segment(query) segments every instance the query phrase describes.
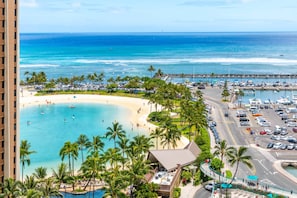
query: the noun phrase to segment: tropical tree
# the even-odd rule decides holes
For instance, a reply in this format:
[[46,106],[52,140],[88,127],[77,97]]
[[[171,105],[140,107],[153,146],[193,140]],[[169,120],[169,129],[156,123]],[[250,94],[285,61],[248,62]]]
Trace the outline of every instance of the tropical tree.
[[34,173],[33,174],[34,177],[38,180],[44,180],[46,178],[47,174],[47,168],[43,167],[39,167],[37,168],[36,168]]
[[39,189],[41,191],[42,195],[42,197],[49,198],[52,196],[57,197],[63,197],[63,196],[59,191],[59,187],[61,186],[57,186],[52,178],[49,178],[44,181],[46,182],[43,182]]
[[243,146],[240,146],[239,149],[233,148],[231,152],[228,152],[229,162],[232,167],[235,163],[236,165],[236,166],[234,174],[231,181],[230,180],[230,185],[233,182],[238,170],[239,164],[242,163],[249,167],[250,168],[254,167],[253,166],[251,162],[251,156],[244,154],[247,152],[248,148]]
[[85,134],[81,134],[78,138],[76,142],[78,145],[80,151],[81,151],[82,162],[83,164],[84,160],[83,152],[87,147],[89,144],[89,140],[88,138]]
[[226,140],[222,140],[220,143],[215,145],[214,150],[215,148],[213,155],[220,157],[220,161],[221,165],[219,167],[219,173],[220,171],[219,178],[219,184],[221,181],[221,169],[224,161],[224,157],[227,157],[231,155],[231,151],[232,152],[234,151],[234,147],[228,147]]
[[92,179],[95,180],[95,178],[99,177],[99,172],[103,170],[104,170],[104,164],[102,158],[100,157],[98,152],[93,152],[92,154],[87,157],[86,161],[83,162],[81,167],[80,170],[82,171],[83,175],[87,177],[88,179],[85,186],[84,186],[83,190],[85,190],[89,184],[89,183]]
[[133,137],[132,142],[131,140],[129,148],[133,147],[133,152],[134,150],[133,156],[137,156],[140,157],[140,155],[146,154],[149,150],[152,146],[153,148],[153,143],[152,143],[150,138],[143,135],[140,135]]
[[[78,156],[78,144],[76,143],[71,143],[70,141],[66,141],[68,142],[65,142],[63,147],[61,149],[59,154],[63,162],[65,156],[68,156],[69,164],[69,170],[70,174],[72,171],[72,175],[74,175],[74,160],[76,160]],[[72,167],[71,164],[71,158],[72,160]]]
[[103,158],[105,163],[109,165],[110,165],[110,170],[116,169],[118,167],[118,163],[123,161],[124,159],[121,154],[119,149],[117,148],[110,148],[105,152],[103,153],[102,158]]
[[25,165],[26,163],[29,167],[30,163],[30,155],[36,152],[34,151],[30,151],[31,144],[26,140],[22,140],[21,142],[20,149],[20,160],[22,167],[22,182],[23,180],[23,176]]
[[125,136],[125,132],[122,128],[122,125],[118,123],[120,122],[115,121],[115,122],[112,123],[112,126],[107,128],[107,131],[105,135],[107,139],[108,137],[110,141],[112,138],[114,142],[114,148],[116,148],[116,140],[117,138],[121,138]]
[[1,192],[0,197],[4,197],[13,198],[19,197],[21,194],[21,189],[22,183],[11,178],[6,178],[8,179],[5,179],[3,184],[1,184],[2,190],[2,194]]
[[53,176],[58,183],[59,187],[61,184],[61,183],[65,182],[68,176],[69,176],[69,172],[67,172],[67,164],[63,163],[62,163],[58,165],[57,171],[53,169],[52,168],[53,174]]
[[124,190],[125,189],[128,187],[129,183],[129,179],[127,174],[124,174],[124,172],[119,170],[120,167],[117,167],[111,171],[105,171],[103,174],[104,181],[106,185],[105,184],[104,190],[105,192],[103,196],[105,198],[109,197],[114,198],[121,198],[126,197]]
[[155,71],[155,67],[154,69],[153,65],[150,65],[148,69],[149,72],[151,72],[151,79],[153,76],[153,72]]
[[87,144],[88,152],[91,153],[98,153],[98,152],[103,150],[104,144],[104,142],[102,141],[100,136],[93,136],[92,141],[91,141]]
[[158,127],[159,128],[157,128],[150,134],[151,138],[154,138],[156,142],[156,148],[158,151],[158,145],[159,145],[158,141],[159,139],[162,135],[164,131],[163,129]]

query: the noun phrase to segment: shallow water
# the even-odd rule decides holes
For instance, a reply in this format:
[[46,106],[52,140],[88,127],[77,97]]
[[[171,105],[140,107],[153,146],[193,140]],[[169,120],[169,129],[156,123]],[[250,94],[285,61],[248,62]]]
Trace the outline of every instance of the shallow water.
[[[116,120],[123,125],[123,128],[126,132],[129,139],[140,133],[144,133],[139,129],[135,129],[132,131],[131,121],[127,119],[129,115],[129,110],[125,108],[114,105],[98,104],[80,104],[75,104],[75,108],[70,108],[70,104],[61,104],[43,105],[27,107],[21,109],[20,130],[21,135],[21,140],[27,140],[31,145],[31,150],[38,152],[30,155],[31,162],[30,166],[25,166],[25,174],[31,174],[35,168],[42,166],[47,168],[48,176],[52,173],[52,168],[56,169],[57,165],[62,161],[59,155],[60,148],[61,149],[66,141],[75,142],[80,134],[86,134],[91,141],[93,136],[102,136],[105,134],[107,127],[112,126],[112,122]],[[105,144],[105,149],[113,146],[113,141],[109,141],[108,139],[102,139]],[[79,157],[75,163],[75,167],[79,167],[81,160],[80,152]],[[67,163],[69,159],[65,158],[64,161]]]

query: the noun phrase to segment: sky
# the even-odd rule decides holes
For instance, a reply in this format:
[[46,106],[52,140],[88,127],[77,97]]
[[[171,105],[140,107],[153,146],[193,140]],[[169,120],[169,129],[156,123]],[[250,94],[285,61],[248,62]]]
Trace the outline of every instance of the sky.
[[20,33],[39,32],[240,32],[275,31],[297,31],[297,0],[20,0]]

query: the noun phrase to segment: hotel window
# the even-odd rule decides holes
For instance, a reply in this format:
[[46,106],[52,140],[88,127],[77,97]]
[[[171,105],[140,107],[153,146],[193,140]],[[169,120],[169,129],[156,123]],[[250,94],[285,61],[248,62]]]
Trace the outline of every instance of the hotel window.
[[4,170],[4,165],[3,163],[1,170],[2,169],[3,172]]
[[2,100],[4,100],[5,96],[4,92],[3,94],[2,92]]
[[5,120],[3,116],[2,118],[2,124],[4,124],[4,120]]
[[4,112],[4,105],[2,105],[2,112]]
[[17,83],[17,79],[15,77],[14,81],[14,85],[18,84]]
[[3,41],[5,38],[5,33],[3,31],[2,36]]
[[17,10],[15,8],[15,16],[17,16]]
[[[14,67],[14,73],[17,73],[17,67]],[[16,60],[16,55],[15,58]]]
[[2,27],[5,27],[5,20],[3,20],[2,23]]
[[14,27],[17,27],[17,21],[14,22]]
[[16,130],[16,124],[14,124],[14,130]]
[[2,8],[2,15],[5,15],[5,8]]
[[14,152],[16,152],[16,147],[14,145]]
[[4,148],[4,141],[2,141],[2,148]]
[[16,101],[14,101],[14,107],[16,107]]
[[5,82],[3,80],[2,82],[2,88],[6,87],[5,86]]
[[14,90],[14,96],[16,96],[16,90]]
[[2,153],[2,159],[4,159],[4,153]]
[[[17,62],[17,56],[14,56],[14,62]],[[16,68],[14,72],[15,74],[16,72]]]
[[[2,64],[5,64],[5,59],[6,58],[2,57]],[[4,77],[4,72],[2,73],[3,75]],[[4,70],[3,69],[3,71],[4,71]]]
[[4,129],[2,129],[2,136],[4,136]]
[[17,39],[17,33],[15,31],[14,35],[14,39]]
[[6,51],[5,50],[5,45],[2,45],[2,52]]

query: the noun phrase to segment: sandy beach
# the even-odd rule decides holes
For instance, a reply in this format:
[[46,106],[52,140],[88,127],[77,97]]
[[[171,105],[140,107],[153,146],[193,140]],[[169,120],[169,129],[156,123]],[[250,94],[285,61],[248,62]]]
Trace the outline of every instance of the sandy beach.
[[[137,127],[142,128],[149,133],[154,130],[156,126],[146,121],[151,109],[151,105],[150,105],[148,100],[139,98],[134,98],[114,96],[100,95],[73,94],[61,95],[53,95],[39,96],[35,96],[36,92],[34,91],[30,91],[26,89],[22,89],[20,96],[20,107],[21,109],[28,106],[37,105],[53,105],[57,103],[67,103],[71,106],[75,106],[75,103],[94,103],[112,105],[118,105],[127,108],[130,112],[128,119],[132,122],[134,126],[139,126]],[[189,143],[188,138],[182,137],[178,144],[177,148],[183,148]],[[159,144],[158,148],[162,148]]]

